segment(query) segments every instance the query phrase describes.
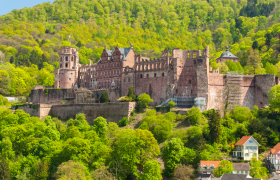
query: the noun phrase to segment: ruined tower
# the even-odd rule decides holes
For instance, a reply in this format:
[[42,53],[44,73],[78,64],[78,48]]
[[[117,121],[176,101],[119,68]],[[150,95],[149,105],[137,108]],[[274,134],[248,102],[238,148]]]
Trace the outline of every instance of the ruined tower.
[[55,72],[55,88],[62,88],[64,89],[69,88],[73,88],[77,82],[78,78],[78,70],[80,65],[79,62],[79,56],[77,51],[75,47],[62,47],[60,52],[59,55],[59,69],[56,69]]

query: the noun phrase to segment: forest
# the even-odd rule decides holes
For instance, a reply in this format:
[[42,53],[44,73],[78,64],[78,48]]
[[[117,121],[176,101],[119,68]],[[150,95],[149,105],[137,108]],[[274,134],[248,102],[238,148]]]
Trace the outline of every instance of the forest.
[[[100,58],[101,53],[105,46],[109,49],[120,47],[129,47],[132,43],[135,53],[153,58],[161,56],[161,51],[174,48],[203,50],[206,46],[210,46],[210,65],[215,69],[219,66],[221,74],[231,71],[243,74],[273,74],[280,76],[279,54],[280,50],[279,38],[280,22],[280,11],[279,0],[242,0],[238,1],[232,0],[186,0],[169,0],[165,1],[131,0],[55,0],[53,4],[48,2],[32,7],[14,10],[7,14],[0,17],[0,49],[4,66],[0,66],[1,75],[4,74],[5,85],[0,94],[18,96],[27,96],[34,85],[38,84],[49,86],[54,84],[54,75],[45,82],[41,77],[47,74],[53,74],[52,68],[58,68],[58,52],[62,46],[74,46],[78,48],[81,64],[86,64],[90,61],[97,62]],[[230,51],[239,57],[239,63],[216,63],[216,59],[224,52],[227,45],[231,46]],[[34,68],[36,73],[35,77],[27,68]],[[20,72],[25,72],[25,76],[19,76]],[[8,72],[6,66],[13,67]]]
[[[7,180],[12,179],[20,180],[75,179],[101,180],[114,179],[131,179],[144,180],[148,179],[159,180],[163,178],[178,179],[193,179],[197,174],[198,163],[202,160],[209,160],[220,161],[224,165],[214,170],[215,177],[220,177],[224,173],[231,173],[233,169],[231,161],[222,160],[231,157],[236,142],[243,136],[252,135],[259,143],[259,161],[254,157],[250,163],[251,167],[250,176],[257,178],[267,179],[269,172],[262,162],[265,153],[279,142],[280,129],[279,122],[280,117],[279,106],[280,86],[276,85],[269,92],[269,98],[270,106],[264,110],[254,106],[251,111],[248,107],[235,106],[232,110],[225,111],[224,114],[216,110],[210,110],[202,112],[196,107],[191,108],[186,115],[180,114],[175,108],[166,113],[157,112],[153,107],[147,105],[153,101],[148,94],[142,94],[136,97],[132,87],[127,97],[136,100],[137,104],[136,110],[132,111],[130,119],[125,117],[117,123],[108,121],[102,117],[97,117],[92,125],[87,122],[84,114],[77,114],[75,119],[70,119],[65,122],[60,120],[56,117],[47,116],[43,121],[36,117],[32,117],[18,108],[13,114],[10,109],[0,108],[0,178]],[[109,100],[103,95],[104,104]],[[172,107],[175,103],[168,103]]]

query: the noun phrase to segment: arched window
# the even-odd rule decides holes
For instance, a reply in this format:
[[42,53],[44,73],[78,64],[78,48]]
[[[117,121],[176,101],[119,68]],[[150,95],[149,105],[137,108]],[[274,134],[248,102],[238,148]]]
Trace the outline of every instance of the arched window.
[[68,57],[66,57],[66,61],[68,61]]
[[142,74],[140,74],[140,78],[142,78]]
[[164,73],[162,73],[162,77],[164,77]]
[[68,63],[66,63],[65,65],[66,69],[68,67]]
[[154,73],[154,77],[156,77],[156,73]]
[[149,74],[147,74],[146,77],[149,78]]
[[60,64],[60,68],[62,68],[62,64]]

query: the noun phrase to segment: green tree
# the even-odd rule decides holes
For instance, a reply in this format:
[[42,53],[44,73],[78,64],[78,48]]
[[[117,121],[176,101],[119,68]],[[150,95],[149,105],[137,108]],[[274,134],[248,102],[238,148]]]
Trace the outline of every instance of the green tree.
[[168,177],[172,177],[173,173],[173,172],[176,167],[180,162],[184,154],[184,147],[183,143],[180,139],[176,138],[174,138],[169,141],[164,143],[164,145],[162,151],[163,160],[165,169],[164,168],[164,172]]
[[2,158],[0,165],[0,179],[3,180],[9,180],[10,178],[10,172],[9,165],[3,155]]
[[254,118],[253,117],[253,116],[251,112],[250,108],[247,107],[235,106],[233,110],[230,113],[230,117],[234,119],[235,120],[236,120],[241,123],[245,121],[249,121]]
[[161,180],[162,178],[160,167],[160,165],[157,161],[153,160],[154,161],[148,161],[144,164],[143,169],[143,174],[139,174],[138,178],[136,179],[143,180],[148,180],[146,179],[153,180]]
[[215,142],[219,144],[220,142],[221,137],[222,133],[221,122],[221,118],[219,112],[215,110],[212,110],[212,112],[209,117],[209,131],[210,129],[209,135],[210,133],[212,143],[214,143]]
[[263,166],[263,162],[261,160],[257,160],[257,158],[252,158],[251,162],[250,160],[251,169],[249,174],[254,178],[261,178],[263,179],[268,177],[268,170],[267,168]]
[[84,165],[78,162],[74,162],[71,160],[68,161],[68,162],[61,164],[57,167],[57,170],[54,176],[57,179],[62,179],[60,180],[67,179],[74,179],[81,180],[86,178],[89,173]]
[[189,120],[190,118],[190,122],[191,120],[192,125],[196,125],[199,124],[200,121],[202,116],[202,113],[201,113],[199,108],[197,107],[193,107],[188,111],[187,112],[187,116]]
[[231,173],[234,169],[232,164],[233,163],[227,160],[222,160],[219,166],[219,167],[214,170],[214,176],[216,177],[220,177],[225,173]]
[[280,103],[280,85],[275,85],[275,86],[271,88],[271,89],[268,93],[268,100],[270,104],[270,108],[274,109],[278,109],[279,111]]
[[94,128],[96,132],[100,138],[105,138],[106,136],[107,131],[108,127],[106,119],[103,118],[103,117],[99,117],[95,119],[94,120]]
[[108,103],[109,101],[109,97],[107,92],[103,92],[100,98],[100,103]]
[[262,65],[261,59],[259,55],[259,52],[255,50],[251,50],[253,51],[249,51],[248,59],[247,61],[247,65],[252,67],[253,69],[254,76],[256,74],[256,70],[262,68],[263,64]]
[[258,47],[258,42],[259,41],[255,40],[252,45],[253,50],[254,49],[257,49]]
[[177,165],[174,171],[172,180],[179,180],[177,179],[184,180],[189,180],[193,178],[194,178],[194,173],[195,171],[193,167],[192,166],[182,165],[184,164],[181,164]]
[[47,162],[43,162],[39,161],[36,166],[35,170],[34,171],[34,176],[36,179],[40,179],[45,180],[48,178],[49,174],[49,166]]
[[137,100],[136,99],[136,93],[135,93],[133,88],[131,85],[128,90],[128,94],[127,97],[130,97],[132,100],[133,101]]
[[140,94],[137,98],[138,102],[143,104],[144,108],[146,108],[147,107],[149,103],[153,102],[153,98],[152,100],[149,95],[145,93]]

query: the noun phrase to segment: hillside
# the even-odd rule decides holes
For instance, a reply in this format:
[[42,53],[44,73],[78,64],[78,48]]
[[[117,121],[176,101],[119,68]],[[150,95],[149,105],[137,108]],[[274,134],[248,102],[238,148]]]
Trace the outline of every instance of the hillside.
[[[269,73],[279,76],[280,68],[278,55],[280,50],[278,40],[280,16],[279,1],[273,0],[268,1],[262,0],[214,0],[203,1],[199,0],[186,0],[150,1],[146,0],[138,1],[123,0],[119,1],[101,0],[56,0],[53,4],[47,3],[39,4],[33,7],[13,11],[0,17],[0,49],[4,54],[4,62],[10,62],[16,66],[7,72],[7,63],[5,68],[0,66],[0,73],[6,80],[0,79],[1,83],[5,85],[0,92],[6,95],[23,95],[27,96],[34,85],[39,84],[50,86],[54,83],[53,69],[47,68],[47,63],[58,67],[58,52],[61,46],[66,46],[70,45],[78,47],[80,58],[80,63],[87,64],[91,60],[97,63],[104,47],[111,49],[117,46],[126,47],[132,44],[136,53],[151,57],[159,57],[162,50],[175,48],[188,49],[202,49],[206,46],[210,46],[211,65],[214,69],[220,67],[220,72],[237,71],[247,74],[253,74],[252,64],[247,62],[250,57],[258,56],[257,74]],[[236,65],[231,63],[223,64],[216,64],[215,60],[225,49],[226,45],[230,45],[232,52],[240,57],[240,63]],[[251,53],[253,44],[258,53]],[[26,67],[33,68],[36,73],[32,73]],[[26,77],[21,76],[19,71],[24,71]],[[43,77],[50,77],[46,82]],[[42,68],[46,70],[39,74]],[[15,68],[21,66],[25,68]]]

